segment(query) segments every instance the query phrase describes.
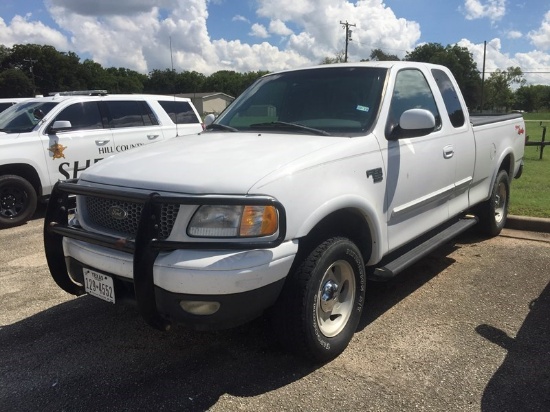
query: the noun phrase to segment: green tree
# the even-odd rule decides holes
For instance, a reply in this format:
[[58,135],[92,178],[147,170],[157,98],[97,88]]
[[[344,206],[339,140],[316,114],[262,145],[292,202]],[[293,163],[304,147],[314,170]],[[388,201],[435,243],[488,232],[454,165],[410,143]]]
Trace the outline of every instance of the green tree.
[[439,64],[447,67],[453,74],[461,90],[467,105],[471,109],[478,107],[481,100],[481,80],[479,71],[471,53],[464,47],[447,45],[445,47],[438,43],[427,43],[416,48],[405,56],[404,60]]
[[530,85],[526,86],[525,85],[519,87],[514,93],[514,104],[513,108],[530,112],[550,110],[550,86],[544,85]]
[[334,57],[326,57],[319,63],[322,64],[327,64],[344,63],[345,61],[345,54],[344,50],[340,50]]
[[492,110],[503,111],[507,112],[514,104],[514,93],[512,90],[512,85],[524,85],[523,73],[519,67],[509,67],[506,71],[502,71],[499,69],[492,73],[485,83],[484,94],[486,103],[485,107],[491,108]]
[[221,92],[233,96],[238,96],[243,90],[243,75],[234,71],[222,70],[214,73],[207,77],[203,86],[203,91],[208,92],[216,91],[217,92]]
[[206,80],[206,76],[202,74],[195,71],[184,71],[176,75],[176,93],[193,93],[201,91]]
[[[370,60],[375,61],[398,61],[400,60],[397,55],[389,54],[387,54],[380,49],[373,49],[370,55]],[[360,60],[363,61],[369,61],[367,60]]]
[[69,90],[76,90],[85,87],[80,76],[80,63],[79,58],[76,54],[71,52],[65,53],[57,51],[53,46],[30,44],[21,44],[12,46],[11,53],[2,62],[4,68],[17,68],[23,71],[30,78],[34,85],[35,93],[46,94],[51,92]]
[[168,69],[162,70],[155,69],[149,73],[147,81],[145,82],[144,89],[146,93],[170,94],[174,94],[178,92],[176,89],[176,84],[177,74],[175,70]]
[[0,72],[0,97],[4,98],[17,97],[33,97],[33,86],[31,80],[19,69],[8,69]]
[[144,84],[147,80],[147,76],[144,75],[132,70],[124,68],[116,68],[112,67],[105,70],[106,75],[105,78],[105,88],[110,93],[142,93],[144,90]]

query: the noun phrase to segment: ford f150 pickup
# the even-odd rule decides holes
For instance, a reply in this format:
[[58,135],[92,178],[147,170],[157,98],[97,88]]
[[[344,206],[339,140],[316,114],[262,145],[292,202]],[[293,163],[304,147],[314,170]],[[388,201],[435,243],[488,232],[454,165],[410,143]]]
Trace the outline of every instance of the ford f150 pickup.
[[[475,224],[489,236],[498,235],[506,221],[512,178],[521,175],[525,134],[522,116],[470,117],[456,82],[446,67],[414,62],[374,62],[368,63],[327,65],[265,75],[238,97],[217,119],[207,119],[207,131],[182,138],[177,138],[108,158],[84,171],[78,179],[58,183],[53,191],[45,219],[44,238],[48,264],[54,280],[67,292],[77,295],[87,293],[114,304],[129,298],[136,301],[139,312],[150,325],[165,331],[172,324],[183,324],[199,329],[233,327],[266,313],[284,348],[316,361],[328,361],[342,352],[352,338],[364,308],[367,279],[387,279]],[[68,198],[76,194],[76,210],[71,210]]]

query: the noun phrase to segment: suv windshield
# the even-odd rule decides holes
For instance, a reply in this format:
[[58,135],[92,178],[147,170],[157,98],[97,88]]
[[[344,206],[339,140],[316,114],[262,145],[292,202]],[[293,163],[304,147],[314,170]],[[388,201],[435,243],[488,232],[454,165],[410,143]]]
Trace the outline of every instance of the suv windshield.
[[220,125],[244,131],[268,131],[316,134],[321,135],[361,135],[370,129],[378,112],[387,69],[368,67],[343,67],[339,66],[284,72],[266,76],[260,79],[244,92],[214,123]]
[[22,102],[11,107],[0,113],[0,131],[7,133],[23,133],[32,131],[34,128],[52,108],[58,104],[57,102]]

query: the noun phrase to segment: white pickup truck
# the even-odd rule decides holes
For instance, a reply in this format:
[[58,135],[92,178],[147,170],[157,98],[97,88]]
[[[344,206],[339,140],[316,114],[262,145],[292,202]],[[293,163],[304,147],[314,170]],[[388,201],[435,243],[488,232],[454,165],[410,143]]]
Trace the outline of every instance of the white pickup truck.
[[[475,224],[490,236],[498,235],[507,217],[511,179],[521,174],[525,135],[523,118],[519,115],[471,118],[453,76],[446,67],[412,62],[380,62],[330,65],[274,73],[262,77],[231,104],[203,133],[165,142],[106,159],[83,172],[78,180],[57,183],[47,210],[44,235],[47,260],[53,278],[61,288],[74,295],[89,294],[113,303],[131,298],[149,325],[165,330],[174,322],[200,329],[233,327],[267,312],[284,348],[316,361],[329,361],[346,348],[361,318],[368,278],[388,279],[429,252]],[[76,213],[69,211],[68,195],[77,195]]]
[[26,222],[34,214],[38,200],[47,199],[56,181],[77,177],[81,171],[106,157],[139,146],[184,134],[196,133],[203,130],[199,115],[189,99],[152,95],[110,95],[104,90],[88,90],[84,91],[62,92],[46,97],[32,98],[11,106],[0,113],[0,228],[15,226]]

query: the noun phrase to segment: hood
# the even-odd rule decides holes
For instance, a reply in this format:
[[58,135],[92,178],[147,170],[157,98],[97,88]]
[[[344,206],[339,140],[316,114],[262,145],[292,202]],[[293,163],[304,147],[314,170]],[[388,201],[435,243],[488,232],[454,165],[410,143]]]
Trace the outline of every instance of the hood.
[[200,194],[214,193],[221,194],[245,194],[260,180],[273,173],[285,174],[308,166],[308,155],[336,144],[347,138],[298,134],[238,133],[209,133],[184,136],[140,147],[105,159],[84,171],[81,176],[82,180],[96,183],[158,191]]

